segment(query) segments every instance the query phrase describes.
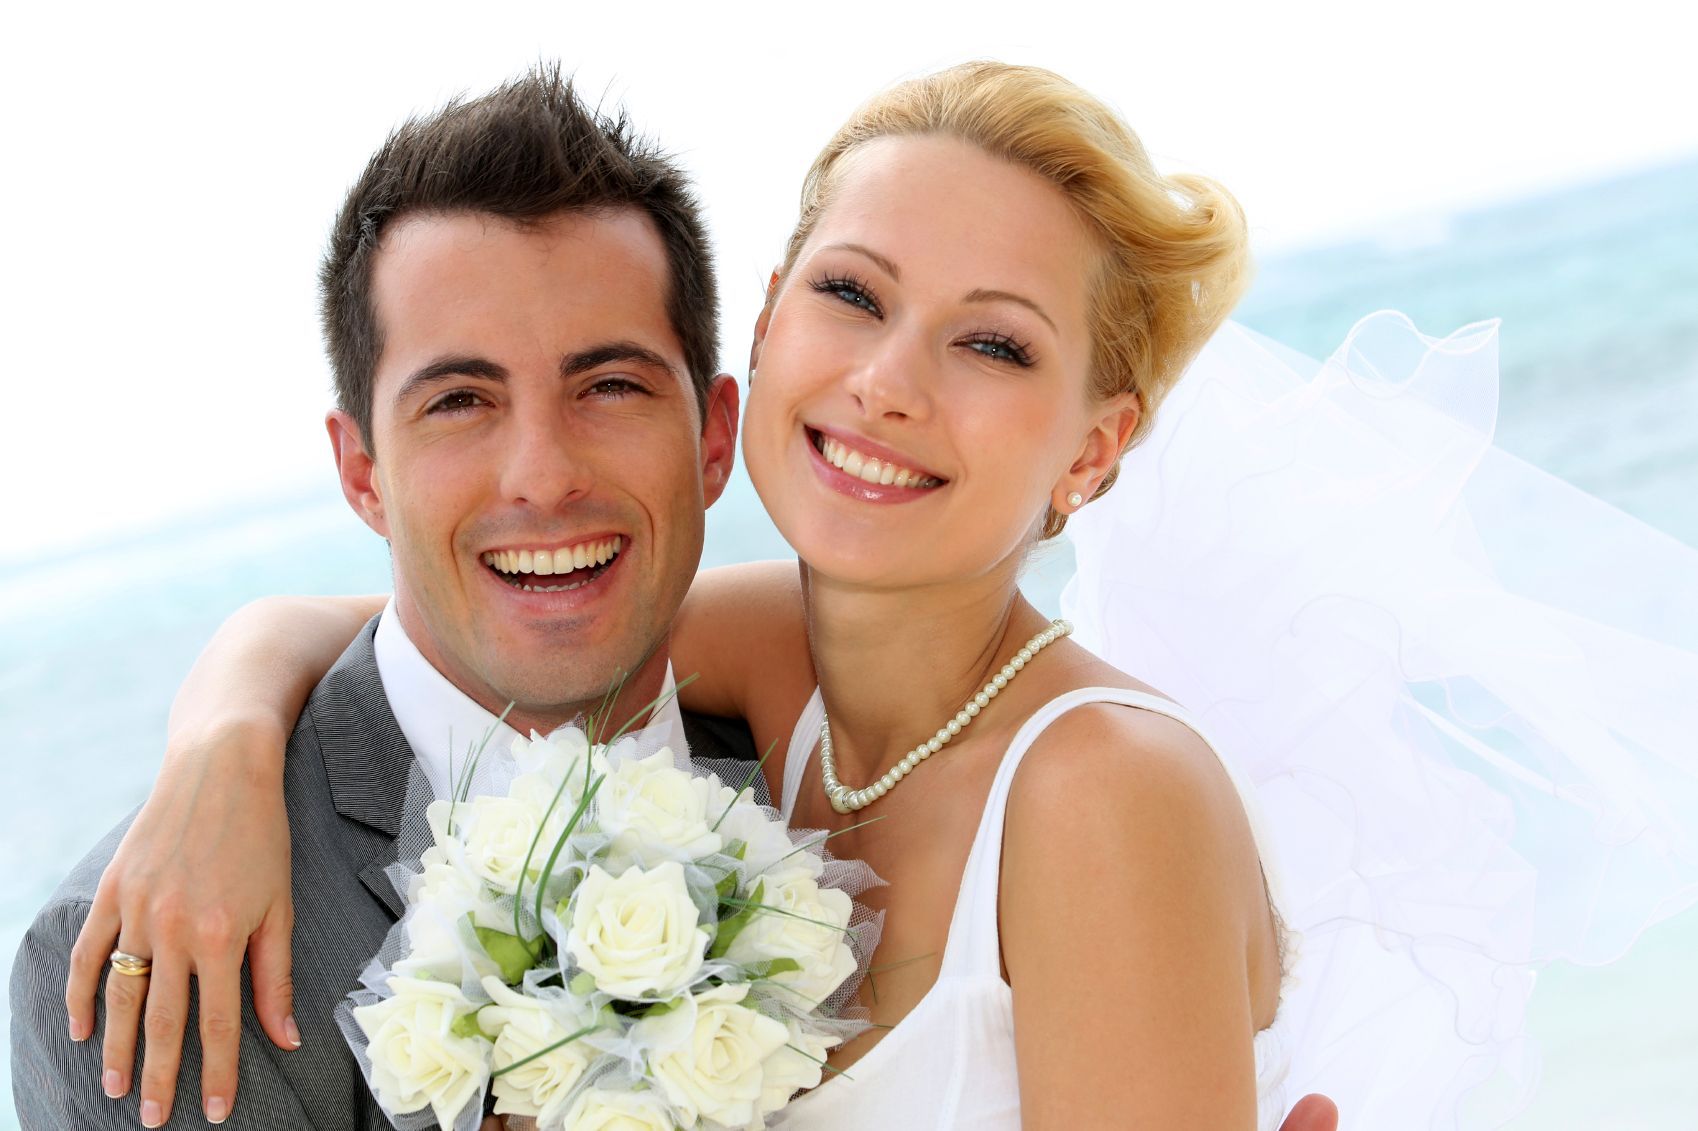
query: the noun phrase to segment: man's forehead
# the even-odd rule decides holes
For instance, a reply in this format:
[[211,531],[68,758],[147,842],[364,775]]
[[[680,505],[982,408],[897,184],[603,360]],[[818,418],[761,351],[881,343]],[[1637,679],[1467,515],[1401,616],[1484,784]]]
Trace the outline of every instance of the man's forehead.
[[467,260],[526,254],[544,262],[559,256],[571,262],[582,262],[588,250],[611,253],[654,271],[663,280],[669,265],[664,243],[651,216],[634,207],[569,210],[535,218],[516,218],[478,210],[415,210],[386,223],[374,254],[373,268],[374,282],[387,275],[392,277],[443,259]]
[[[578,339],[634,338],[683,364],[682,350],[669,315],[670,274],[666,249],[651,218],[637,209],[604,209],[557,214],[534,221],[518,221],[483,212],[420,213],[399,218],[386,230],[373,264],[371,293],[386,355],[421,348],[491,348],[509,343],[558,349],[578,347]],[[475,339],[449,343],[454,336]]]

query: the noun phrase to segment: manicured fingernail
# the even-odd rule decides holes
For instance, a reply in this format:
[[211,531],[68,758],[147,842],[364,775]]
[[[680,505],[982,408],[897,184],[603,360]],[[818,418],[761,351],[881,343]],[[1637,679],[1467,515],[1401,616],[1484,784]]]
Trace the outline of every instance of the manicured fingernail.
[[221,1124],[228,1118],[229,1110],[228,1102],[222,1097],[215,1096],[207,1099],[205,1105],[205,1112],[208,1122],[214,1124]]
[[120,1098],[125,1094],[120,1073],[115,1069],[107,1069],[103,1075],[103,1089],[109,1098]]
[[290,1015],[285,1018],[284,1027],[286,1039],[296,1048],[301,1047],[302,1041],[294,1016]]
[[69,1031],[70,1039],[77,1043],[87,1039],[88,1034],[83,1029],[81,1022],[77,1019],[72,1018],[69,1023]]
[[156,1100],[145,1100],[141,1106],[141,1121],[146,1128],[156,1128],[162,1126],[164,1121],[161,1105]]

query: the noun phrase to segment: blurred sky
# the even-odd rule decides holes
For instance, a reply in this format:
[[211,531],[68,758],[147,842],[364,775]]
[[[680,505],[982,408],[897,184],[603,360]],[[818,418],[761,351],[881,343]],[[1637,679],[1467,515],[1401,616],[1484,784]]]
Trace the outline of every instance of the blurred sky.
[[557,58],[679,153],[698,179],[720,250],[728,367],[738,373],[763,282],[791,221],[800,177],[816,149],[855,104],[891,80],[977,56],[1052,66],[1120,107],[1164,168],[1208,171],[1242,197],[1263,251],[1368,230],[1419,236],[1436,213],[1658,162],[1698,150],[1698,93],[1687,38],[1670,27],[1676,4],[1621,0],[1604,7],[1512,3],[1126,3],[680,4],[358,4],[330,5],[31,4],[8,14],[0,61],[5,127],[3,304],[11,409],[0,422],[0,474],[10,489],[0,563],[43,559],[206,506],[332,480],[320,419],[330,397],[315,321],[314,271],[326,228],[345,187],[392,124],[461,90],[480,91],[539,58]]

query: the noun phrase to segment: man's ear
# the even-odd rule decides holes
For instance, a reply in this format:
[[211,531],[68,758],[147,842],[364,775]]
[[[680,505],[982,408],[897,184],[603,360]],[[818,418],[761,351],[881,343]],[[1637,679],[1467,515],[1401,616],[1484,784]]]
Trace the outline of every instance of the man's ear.
[[737,383],[729,374],[719,374],[713,379],[706,402],[701,443],[702,477],[705,506],[711,506],[720,497],[728,483],[735,464],[736,444],[739,419],[739,395]]
[[364,440],[357,422],[348,414],[340,410],[332,410],[326,416],[326,424],[344,496],[358,516],[375,532],[387,539],[389,530],[380,490],[375,461]]

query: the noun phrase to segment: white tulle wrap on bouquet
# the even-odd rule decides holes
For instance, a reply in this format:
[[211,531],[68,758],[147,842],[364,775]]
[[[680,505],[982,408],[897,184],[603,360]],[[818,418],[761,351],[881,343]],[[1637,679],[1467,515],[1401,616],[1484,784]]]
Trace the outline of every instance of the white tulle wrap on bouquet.
[[1287,1100],[1317,1089],[1337,1098],[1350,1128],[1456,1127],[1462,1095],[1487,1080],[1513,1111],[1537,1082],[1537,1055],[1522,1030],[1537,968],[1555,958],[1591,965],[1617,959],[1645,928],[1698,900],[1698,552],[1492,446],[1498,391],[1496,323],[1474,324],[1440,340],[1424,336],[1403,316],[1385,311],[1363,319],[1329,360],[1311,361],[1235,324],[1219,333],[1161,409],[1150,437],[1127,456],[1118,486],[1070,520],[1079,567],[1062,600],[1083,644],[1187,706],[1254,788],[1280,907],[1296,939],[1283,1004],[1292,1045]]

